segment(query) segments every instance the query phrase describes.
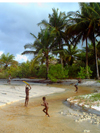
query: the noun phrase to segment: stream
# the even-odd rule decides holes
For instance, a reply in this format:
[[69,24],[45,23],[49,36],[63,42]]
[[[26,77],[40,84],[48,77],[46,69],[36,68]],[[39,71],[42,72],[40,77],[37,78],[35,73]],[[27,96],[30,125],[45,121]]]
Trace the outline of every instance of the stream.
[[86,132],[95,133],[100,133],[100,123],[98,124],[94,123],[97,118],[98,120],[100,116],[94,115],[93,114],[93,118],[94,122],[90,122],[92,121],[91,119],[87,119],[82,121],[78,121],[79,117],[83,116],[83,112],[86,115],[87,112],[81,111],[77,109],[71,108],[70,107],[65,105],[66,99],[73,96],[82,95],[86,94],[93,93],[94,89],[95,88],[89,87],[84,87],[79,86],[79,92],[77,93],[73,92],[75,91],[75,87],[70,85],[71,86],[59,84],[52,84],[47,86],[53,87],[51,86],[55,87],[64,88],[65,90],[64,92],[52,94],[50,95],[46,95],[47,102],[49,103],[49,113],[50,117],[45,116],[45,114],[41,111],[43,110],[43,106],[41,106],[42,100],[42,96],[40,97],[30,98],[29,104],[28,107],[25,107],[24,105],[24,101],[17,102],[7,106],[0,108],[0,133],[82,133]]

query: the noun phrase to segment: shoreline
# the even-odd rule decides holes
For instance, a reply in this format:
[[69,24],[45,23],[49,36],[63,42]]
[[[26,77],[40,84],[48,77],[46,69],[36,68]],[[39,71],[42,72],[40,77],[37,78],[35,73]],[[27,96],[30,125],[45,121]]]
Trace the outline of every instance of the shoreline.
[[[49,87],[48,85],[52,84],[50,83],[47,84],[45,83],[49,81],[47,81],[43,83],[41,83],[40,80],[43,82],[43,80],[42,79],[30,79],[24,78],[20,79],[19,78],[15,79],[12,79],[11,81],[11,85],[7,84],[7,80],[5,79],[0,79],[0,84],[1,82],[0,89],[1,96],[0,99],[0,108],[6,105],[14,103],[14,102],[18,102],[25,99],[25,83],[23,83],[23,80],[27,82],[29,82],[33,89],[31,89],[30,94],[30,98],[34,97],[38,97],[46,95],[49,95],[55,93],[59,93],[63,91],[65,91],[65,89],[56,87]],[[78,85],[80,86],[78,87],[83,86],[92,87],[96,87],[95,92],[99,93],[100,91],[100,84],[99,82],[98,84],[96,80],[92,80],[86,79],[87,80],[82,80],[82,83]],[[67,86],[66,87],[76,84],[74,83],[77,82],[77,79],[65,79],[67,80],[62,80],[62,83],[55,83],[58,84],[63,84]],[[68,99],[67,97],[67,102],[71,102],[69,103],[72,104],[76,106],[76,105],[78,106],[83,107],[82,102],[78,105],[76,102],[76,100],[72,100],[73,98],[74,97],[69,97]],[[93,113],[95,110],[99,111],[100,111],[100,107],[99,106],[99,110],[98,110],[97,105],[94,110]],[[84,106],[84,107],[88,109],[89,107],[87,108],[87,106]],[[34,82],[35,80],[35,84]]]
[[[9,104],[11,104],[15,102],[18,102],[22,100],[25,100],[25,83],[21,82],[20,81],[18,85],[18,81],[17,83],[12,81],[11,84],[7,84],[5,81],[4,83],[0,85],[0,108]],[[43,84],[40,85],[36,84],[38,85],[34,84],[31,84],[31,88],[32,88],[29,93],[29,97],[31,98],[34,97],[38,97],[48,95],[55,93],[59,93],[65,90],[62,88],[50,87]]]
[[84,107],[80,105],[82,104],[79,105],[73,102],[71,102],[68,100],[63,102],[65,106],[67,106],[72,109],[76,111],[77,110],[81,112],[87,112],[89,115],[89,113],[92,114],[97,114],[95,115],[100,116],[100,111],[95,109],[84,106]]

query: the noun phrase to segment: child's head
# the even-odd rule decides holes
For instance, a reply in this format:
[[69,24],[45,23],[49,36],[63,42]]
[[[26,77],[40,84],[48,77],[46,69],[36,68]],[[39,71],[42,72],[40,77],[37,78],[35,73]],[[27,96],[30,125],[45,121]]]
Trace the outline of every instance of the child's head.
[[46,99],[46,97],[41,98],[43,99],[44,102]]
[[28,87],[25,88],[28,89]]

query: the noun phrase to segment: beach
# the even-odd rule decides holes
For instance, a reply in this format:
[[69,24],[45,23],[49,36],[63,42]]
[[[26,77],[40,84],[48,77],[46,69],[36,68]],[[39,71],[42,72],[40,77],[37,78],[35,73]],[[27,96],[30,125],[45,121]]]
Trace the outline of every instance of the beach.
[[[5,104],[10,104],[14,102],[17,102],[21,100],[25,99],[25,88],[26,84],[22,81],[13,81],[12,79],[11,84],[7,84],[6,80],[1,80],[3,81],[0,86],[0,107],[7,105]],[[36,97],[43,96],[51,94],[58,92],[64,91],[64,89],[60,88],[45,86],[47,85],[41,84],[42,85],[36,84],[38,85],[30,83],[31,87],[30,94],[30,98],[32,97]]]
[[[0,125],[1,123],[0,129],[0,133],[51,133],[79,133],[88,132],[95,133],[99,133],[100,129],[100,125],[95,124],[93,123],[88,119],[84,121],[79,122],[75,121],[81,116],[83,112],[79,112],[78,110],[74,110],[70,108],[64,104],[63,103],[67,98],[72,97],[76,95],[87,94],[93,93],[94,89],[94,87],[88,87],[80,86],[79,89],[79,93],[74,93],[75,89],[72,85],[67,85],[57,84],[53,85],[39,84],[34,84],[30,83],[32,87],[30,91],[30,98],[28,107],[24,107],[25,93],[25,84],[21,81],[22,82],[17,81],[12,82],[10,86],[6,82],[6,81],[1,83],[0,88],[0,94],[2,95],[2,99],[0,99],[0,101],[6,99],[6,100],[1,102],[6,102],[1,105],[0,110]],[[41,106],[43,96],[46,96],[47,100],[49,104],[49,111],[50,117],[44,116],[46,115],[42,112],[43,106]],[[8,96],[7,97],[7,98],[4,97]],[[72,113],[70,114],[67,113]]]

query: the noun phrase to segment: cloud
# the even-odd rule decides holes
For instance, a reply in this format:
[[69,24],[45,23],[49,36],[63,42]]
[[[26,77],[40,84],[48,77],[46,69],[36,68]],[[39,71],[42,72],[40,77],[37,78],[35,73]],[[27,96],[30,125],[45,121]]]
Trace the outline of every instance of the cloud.
[[0,51],[0,57],[3,53],[3,51]]
[[[52,8],[56,8],[55,9],[59,8],[59,10],[63,12],[64,10],[67,14],[68,11],[74,11],[79,9],[78,3],[70,3],[64,2],[66,3],[60,2],[53,2],[55,3],[50,2],[44,3],[39,2],[19,3],[10,3],[12,2],[6,3],[0,3],[0,11],[1,9],[0,16],[0,50],[5,52],[3,53],[5,54],[9,53],[12,54],[18,57],[21,53],[25,51],[24,46],[25,44],[29,43],[33,43],[35,39],[34,38],[30,33],[32,33],[36,36],[37,36],[39,31],[40,31],[40,26],[36,25],[44,19],[48,21],[48,15],[51,14],[52,14]],[[27,57],[31,59],[31,57],[29,56],[25,56]],[[27,58],[23,59],[24,60]]]
[[17,54],[15,58],[15,60],[19,62],[19,63],[24,62],[26,62],[28,59],[28,57],[24,55]]

